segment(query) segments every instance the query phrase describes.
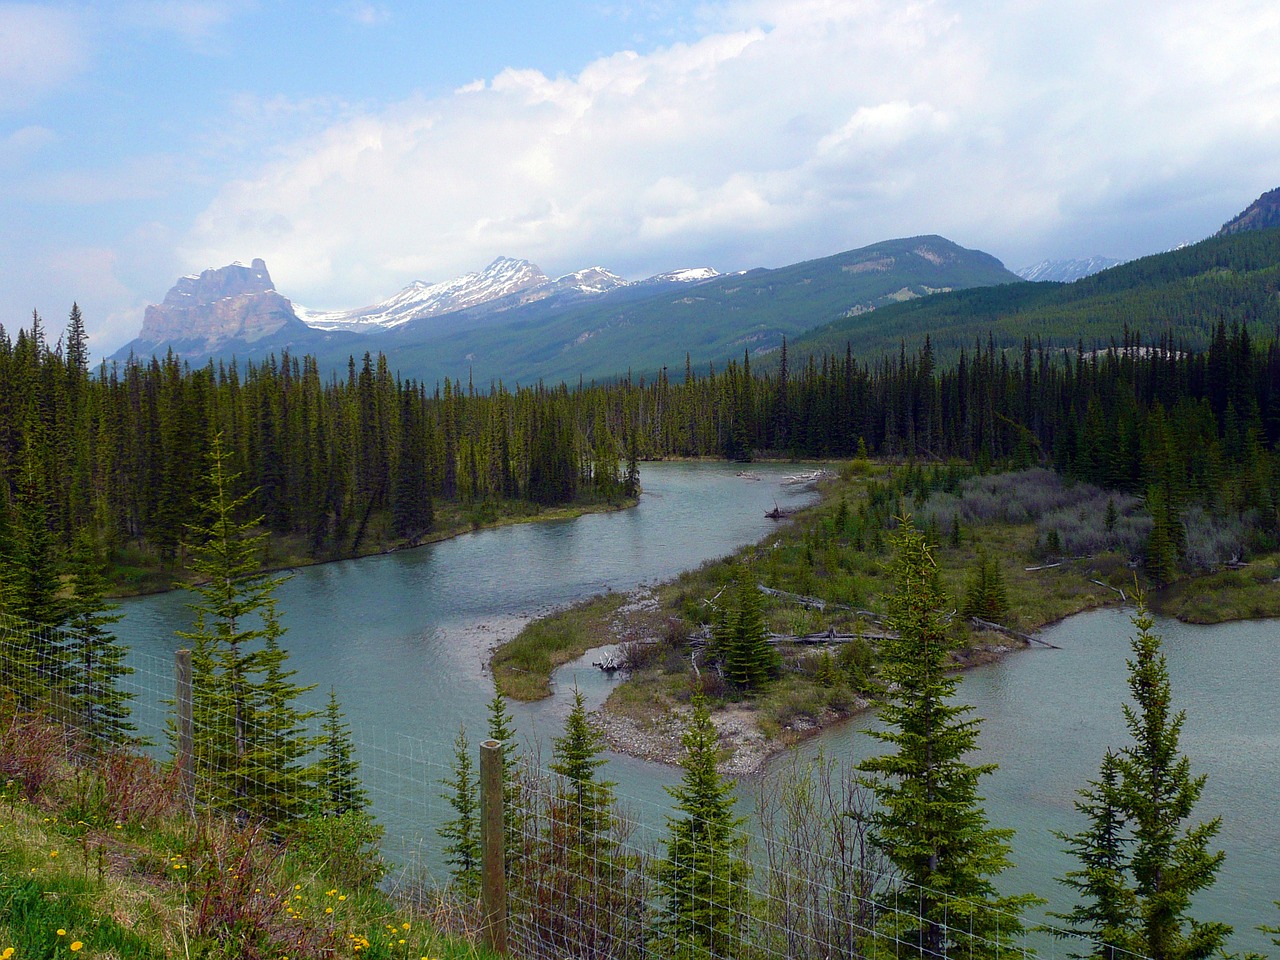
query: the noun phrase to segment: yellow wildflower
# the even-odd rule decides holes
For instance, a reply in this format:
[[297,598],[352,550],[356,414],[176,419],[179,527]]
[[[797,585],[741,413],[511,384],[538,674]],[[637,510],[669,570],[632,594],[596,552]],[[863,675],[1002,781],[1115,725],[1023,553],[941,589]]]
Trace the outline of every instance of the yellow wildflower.
[[83,948],[83,942],[76,940],[71,943],[69,948],[72,952],[76,952]]
[[57,935],[61,937],[66,935],[66,930],[61,928],[60,927],[57,931]]

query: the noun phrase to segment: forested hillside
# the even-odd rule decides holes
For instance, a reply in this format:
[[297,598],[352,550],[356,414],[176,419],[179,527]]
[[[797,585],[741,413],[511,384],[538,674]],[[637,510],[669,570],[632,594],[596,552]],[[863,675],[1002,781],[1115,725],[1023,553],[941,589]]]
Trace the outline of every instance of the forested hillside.
[[858,357],[872,357],[897,350],[902,342],[913,352],[929,337],[938,359],[953,361],[959,350],[990,339],[998,348],[1017,345],[1029,334],[1048,347],[1098,349],[1138,332],[1148,344],[1163,340],[1182,350],[1207,348],[1219,321],[1240,325],[1254,334],[1272,334],[1280,322],[1280,230],[1272,229],[1212,238],[1182,249],[1129,262],[1069,284],[1029,283],[985,287],[936,295],[923,300],[883,307],[870,314],[842,318],[792,341],[793,355],[836,353],[849,344]]

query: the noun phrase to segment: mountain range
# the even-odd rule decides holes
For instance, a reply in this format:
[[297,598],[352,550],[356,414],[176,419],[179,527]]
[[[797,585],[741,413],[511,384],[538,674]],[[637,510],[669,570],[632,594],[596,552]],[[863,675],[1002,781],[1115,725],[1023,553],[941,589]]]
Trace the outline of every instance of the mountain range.
[[276,290],[265,263],[235,264],[180,279],[160,304],[147,308],[141,333],[114,358],[173,351],[195,365],[213,357],[260,360],[284,350],[315,355],[322,369],[344,371],[349,357],[384,351],[401,374],[430,381],[445,377],[524,382],[606,378],[622,374],[628,366],[646,373],[685,362],[722,364],[744,352],[766,355],[790,337],[826,319],[863,314],[883,306],[949,290],[1019,281],[997,259],[933,235],[888,241],[801,264],[726,275],[706,267],[675,270],[632,283],[598,266],[553,279],[528,261],[502,257],[481,271],[441,283],[413,283],[379,304],[346,311],[324,311],[295,306]]
[[690,363],[700,369],[748,356],[768,365],[786,337],[798,358],[851,348],[866,362],[930,340],[941,358],[990,339],[1001,346],[1018,346],[1027,338],[1058,347],[1101,346],[1140,330],[1148,343],[1161,335],[1186,346],[1204,345],[1220,320],[1264,330],[1280,321],[1280,189],[1267,192],[1207,241],[1126,263],[1103,258],[1045,262],[1021,271],[1028,283],[991,256],[934,235],[897,239],[781,268],[721,274],[710,268],[676,270],[633,283],[597,266],[552,279],[530,262],[501,256],[482,270],[440,283],[414,282],[383,302],[351,311],[322,311],[295,306],[275,288],[264,261],[232,265],[181,278],[160,303],[147,308],[142,333],[115,358],[174,351],[192,364],[218,358],[258,362],[284,351],[315,356],[322,371],[345,373],[350,358],[384,352],[399,375],[429,382],[447,378],[487,383],[571,382],[631,375],[649,376]]

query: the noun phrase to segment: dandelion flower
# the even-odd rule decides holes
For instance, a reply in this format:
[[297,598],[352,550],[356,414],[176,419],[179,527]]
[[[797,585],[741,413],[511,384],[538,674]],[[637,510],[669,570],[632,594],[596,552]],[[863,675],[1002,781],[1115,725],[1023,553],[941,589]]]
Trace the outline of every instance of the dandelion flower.
[[325,910],[326,915],[327,914],[332,914],[333,912],[333,908],[328,906]]
[[71,943],[69,948],[72,952],[76,952],[83,948],[83,942],[76,940]]
[[411,926],[409,922],[403,922],[401,926],[403,930],[408,931],[410,930]]
[[0,960],[9,960],[15,954],[15,949],[11,946],[5,949],[0,955]]
[[55,858],[58,856],[58,852],[56,849],[50,851],[50,856],[51,858]]
[[58,936],[66,936],[66,929],[59,928],[56,932]]

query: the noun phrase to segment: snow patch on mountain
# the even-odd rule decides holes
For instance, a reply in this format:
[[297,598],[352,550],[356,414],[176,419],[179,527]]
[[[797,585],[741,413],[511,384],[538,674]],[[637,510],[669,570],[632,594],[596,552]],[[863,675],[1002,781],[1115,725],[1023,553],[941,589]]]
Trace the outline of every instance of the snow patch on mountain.
[[1017,275],[1028,281],[1044,281],[1071,282],[1121,264],[1126,261],[1102,256],[1063,260],[1043,260],[1038,263],[1016,271]]
[[695,283],[713,279],[723,275],[711,267],[696,267],[679,269],[656,275],[650,278],[645,282],[668,282]]

